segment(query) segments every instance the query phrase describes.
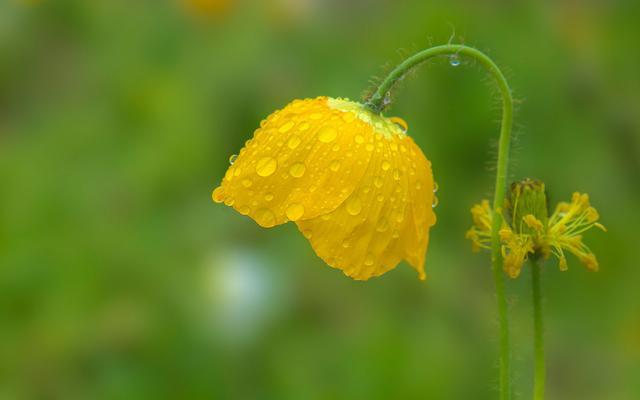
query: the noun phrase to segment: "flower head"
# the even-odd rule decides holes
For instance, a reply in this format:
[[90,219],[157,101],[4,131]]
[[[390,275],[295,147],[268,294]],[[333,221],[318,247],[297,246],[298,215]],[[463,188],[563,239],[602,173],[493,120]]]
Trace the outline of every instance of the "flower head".
[[[511,278],[517,278],[524,263],[530,256],[541,256],[546,259],[552,255],[558,259],[560,271],[568,268],[565,252],[573,253],[582,264],[592,271],[598,271],[598,263],[594,254],[582,241],[582,234],[593,227],[605,230],[604,226],[598,222],[599,214],[589,203],[589,198],[587,194],[574,193],[571,202],[562,202],[558,204],[553,214],[547,218],[547,208],[545,188],[542,182],[527,179],[513,184],[511,188],[511,196],[505,208],[509,213],[508,217],[503,218],[503,225],[499,232],[504,269]],[[485,199],[481,204],[473,206],[471,210],[474,224],[467,232],[467,238],[471,240],[473,249],[490,248],[493,211]]]
[[241,150],[237,158],[227,171],[220,186],[212,192],[214,202],[222,202],[256,221],[260,226],[268,228],[291,221],[295,222],[318,256],[331,266],[358,280],[365,280],[391,270],[404,258],[417,270],[421,279],[425,278],[424,261],[430,230],[436,219],[432,207],[434,185],[430,163],[406,132],[406,123],[398,118],[388,118],[372,113],[361,104],[341,99],[319,97],[314,99],[296,100],[263,120],[253,136]]

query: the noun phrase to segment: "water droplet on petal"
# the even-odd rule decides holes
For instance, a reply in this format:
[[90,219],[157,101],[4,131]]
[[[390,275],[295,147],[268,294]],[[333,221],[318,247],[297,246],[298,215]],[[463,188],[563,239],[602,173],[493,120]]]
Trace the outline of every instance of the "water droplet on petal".
[[350,112],[347,112],[342,114],[342,119],[347,123],[349,123],[355,120],[356,117],[354,113]]
[[361,211],[362,209],[362,205],[360,199],[356,196],[352,196],[347,200],[346,207],[347,212],[351,215],[354,216],[358,215]]
[[363,136],[361,135],[356,135],[354,139],[357,144],[363,144],[365,140]]
[[416,190],[420,190],[422,186],[421,182],[417,182],[415,188],[416,186]]
[[399,117],[390,117],[389,120],[399,126],[403,132],[406,132],[408,129],[408,125],[405,120]]
[[248,215],[250,212],[250,207],[246,206],[242,206],[238,208],[238,212],[243,215]]
[[238,157],[238,155],[234,154],[232,154],[229,158],[229,164],[232,165],[233,165],[236,160]]
[[341,165],[340,162],[341,161],[335,160],[331,162],[330,167],[329,167],[331,171],[335,172],[339,170]]
[[284,133],[290,130],[295,124],[293,121],[289,121],[285,123],[277,130],[281,133]]
[[242,185],[246,188],[247,188],[251,187],[253,183],[251,179],[247,178],[246,178],[242,180]]
[[222,186],[218,186],[212,193],[212,200],[217,203],[222,203],[224,199],[224,192]]
[[372,253],[368,253],[366,257],[365,258],[364,263],[366,266],[370,266],[374,264],[375,259]]
[[381,163],[382,170],[386,171],[390,169],[391,165],[389,161],[385,160]]
[[381,188],[383,186],[384,180],[380,176],[376,176],[374,179],[374,184],[377,188]]
[[384,196],[382,194],[378,194],[376,198],[378,200],[376,201],[382,202],[384,200]]
[[233,205],[235,201],[232,197],[229,197],[224,200],[224,204],[228,206],[232,206]]
[[303,232],[302,232],[304,237],[308,239],[311,239],[313,235],[313,232],[310,230],[303,230]]
[[438,197],[434,195],[432,203],[432,208],[436,208],[438,206],[439,202],[439,201]]
[[392,238],[396,239],[399,238],[400,234],[398,230],[394,230],[392,234]]
[[388,222],[386,218],[382,217],[378,222],[378,223],[376,227],[377,232],[384,232],[388,230],[389,226]]
[[333,141],[337,136],[337,130],[333,127],[329,126],[325,126],[319,130],[318,135],[318,140],[324,143],[329,143]]
[[290,149],[294,149],[300,144],[301,140],[298,136],[291,136],[287,142],[287,145]]
[[256,164],[255,169],[257,174],[262,177],[267,177],[271,175],[276,171],[277,167],[277,162],[274,158],[270,157],[262,157]]
[[436,182],[434,182],[433,192],[436,193],[438,191],[439,187],[438,183]]
[[365,147],[367,151],[373,151],[374,147],[372,143],[367,143]]
[[295,221],[299,219],[303,216],[304,212],[304,207],[300,204],[296,203],[292,203],[287,207],[286,212],[287,218],[292,221]]
[[449,62],[451,66],[456,67],[460,65],[460,60],[457,54],[454,54],[449,57]]
[[305,164],[300,162],[299,162],[292,164],[289,170],[289,174],[293,177],[298,178],[302,177],[305,174],[306,168]]
[[350,246],[350,242],[348,240],[344,240],[342,243],[342,247],[344,248],[348,248]]
[[264,197],[265,200],[268,201],[269,201],[273,200],[274,196],[272,193],[266,193]]
[[260,226],[268,228],[273,227],[276,223],[275,215],[268,209],[260,209],[255,212],[256,217],[256,221]]

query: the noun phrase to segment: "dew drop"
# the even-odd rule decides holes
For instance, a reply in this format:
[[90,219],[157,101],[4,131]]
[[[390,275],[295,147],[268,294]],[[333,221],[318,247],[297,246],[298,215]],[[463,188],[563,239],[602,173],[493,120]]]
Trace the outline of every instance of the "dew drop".
[[457,54],[454,54],[449,57],[449,62],[451,66],[456,67],[460,65],[460,60]]
[[256,211],[256,221],[260,226],[268,228],[273,227],[276,223],[275,216],[271,210],[267,209],[260,209]]
[[353,216],[357,216],[361,212],[362,208],[362,205],[360,199],[356,196],[351,196],[347,201],[346,205],[346,209],[349,214]]
[[346,249],[347,248],[350,246],[350,242],[348,240],[344,240],[342,243],[342,247]]
[[301,132],[307,130],[309,127],[309,123],[305,122],[301,124],[300,124],[297,129]]
[[367,143],[365,147],[367,151],[372,152],[374,148],[373,144],[369,143]]
[[439,187],[438,183],[436,182],[434,182],[433,192],[436,193],[438,191]]
[[400,234],[398,230],[394,230],[392,234],[392,238],[396,239],[399,238]]
[[287,145],[290,149],[294,149],[300,144],[301,140],[298,136],[291,136],[287,142]]
[[228,206],[232,206],[233,205],[235,201],[232,197],[229,197],[224,200],[224,204]]
[[398,150],[398,146],[397,143],[393,142],[391,142],[390,145],[390,147],[392,151],[396,151]]
[[401,213],[396,216],[396,220],[398,223],[402,223],[404,220],[404,213]]
[[374,179],[374,184],[377,188],[381,188],[383,185],[384,181],[380,176],[376,176]]
[[368,253],[364,261],[364,265],[369,266],[373,265],[375,260],[375,259],[372,253]]
[[265,201],[269,201],[273,200],[274,196],[273,193],[266,193],[264,197]]
[[233,154],[229,157],[229,164],[232,165],[233,165],[236,160],[237,160],[238,156],[239,155]]
[[363,136],[361,135],[356,135],[354,139],[357,144],[363,144],[365,140]]
[[332,150],[336,152],[340,150],[340,146],[337,144],[335,144],[332,148]]
[[238,208],[238,212],[243,215],[248,215],[250,212],[250,207],[249,207],[245,205]]
[[267,177],[271,175],[276,171],[277,167],[277,162],[274,158],[270,157],[262,157],[256,164],[255,169],[257,174],[262,177]]
[[220,186],[219,185],[212,193],[212,200],[216,203],[222,203],[224,199],[224,195],[223,188]]
[[246,188],[247,188],[251,187],[253,183],[251,179],[247,178],[246,178],[242,180],[242,185]]
[[295,221],[299,219],[303,216],[304,212],[304,207],[300,204],[296,203],[292,203],[287,207],[286,212],[287,218],[292,221]]
[[438,197],[434,195],[432,203],[432,208],[436,208],[438,206],[439,202],[439,201]]
[[386,171],[390,169],[391,165],[389,161],[385,160],[381,163],[382,170]]
[[415,187],[416,187],[417,190],[420,190],[422,186],[421,182],[417,182]]
[[334,127],[328,126],[323,126],[318,133],[318,140],[324,143],[329,143],[333,141],[337,136],[337,131]]
[[384,196],[382,194],[378,194],[380,195],[377,195],[376,199],[378,200],[376,201],[382,202],[384,200]]
[[355,120],[356,117],[354,113],[350,112],[347,112],[342,114],[342,118],[344,122],[349,123]]
[[384,232],[388,230],[389,226],[388,222],[386,218],[382,217],[379,221],[376,227],[376,231],[379,232]]
[[387,107],[392,102],[390,93],[388,92],[387,92],[384,97],[383,100],[383,107]]
[[307,229],[302,231],[303,235],[306,239],[311,239],[313,235],[313,233],[312,231]]
[[281,133],[284,133],[290,130],[295,124],[293,121],[289,121],[285,123],[277,130]]
[[306,168],[305,164],[300,162],[299,162],[292,164],[289,170],[289,174],[293,177],[298,178],[302,177],[305,174]]
[[335,172],[339,170],[341,165],[340,162],[341,161],[335,160],[331,162],[330,167],[329,167],[331,171]]

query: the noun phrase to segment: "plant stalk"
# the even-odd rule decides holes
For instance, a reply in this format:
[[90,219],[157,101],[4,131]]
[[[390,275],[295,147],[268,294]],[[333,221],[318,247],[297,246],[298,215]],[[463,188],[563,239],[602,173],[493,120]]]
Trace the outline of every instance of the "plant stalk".
[[507,173],[512,129],[513,109],[513,101],[511,90],[505,77],[495,63],[486,55],[477,49],[462,45],[449,44],[434,47],[420,51],[402,62],[389,73],[365,104],[371,110],[376,113],[381,113],[390,103],[388,92],[413,68],[429,59],[440,56],[456,57],[452,60],[452,65],[457,65],[461,56],[469,57],[477,61],[494,79],[500,91],[502,98],[502,117],[499,140],[496,179],[493,206],[492,245],[491,257],[500,329],[499,386],[500,400],[511,400],[511,384],[510,367],[511,359],[508,317],[508,308],[505,293],[504,275],[502,269],[502,260],[500,252],[500,244],[498,232],[502,224],[502,210],[505,198]]
[[534,355],[535,359],[534,374],[534,387],[533,400],[544,400],[546,374],[545,367],[544,334],[541,283],[540,275],[541,271],[539,263],[533,256],[531,259],[531,271],[533,316],[534,332]]

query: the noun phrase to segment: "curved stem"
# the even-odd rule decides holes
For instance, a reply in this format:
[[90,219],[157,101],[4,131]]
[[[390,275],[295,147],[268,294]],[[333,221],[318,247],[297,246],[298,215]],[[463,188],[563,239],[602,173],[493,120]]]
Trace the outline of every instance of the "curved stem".
[[502,98],[502,118],[499,141],[495,190],[493,204],[494,215],[492,226],[492,248],[491,257],[494,279],[500,328],[500,369],[499,376],[500,400],[506,400],[511,398],[510,360],[510,345],[508,319],[508,310],[504,286],[504,278],[498,232],[502,224],[502,209],[505,197],[513,112],[513,102],[511,90],[504,76],[498,67],[487,55],[476,49],[462,45],[449,44],[433,47],[419,52],[405,60],[389,73],[365,104],[369,108],[374,112],[379,113],[388,106],[388,94],[395,84],[400,80],[413,68],[431,58],[445,55],[458,57],[463,56],[473,58],[488,71],[494,79],[500,91]]
[[540,267],[536,259],[532,258],[531,265],[532,277],[531,275],[532,289],[533,319],[534,327],[534,349],[535,359],[534,382],[534,389],[533,400],[543,400],[545,388],[545,363],[544,340],[543,314],[540,275]]

